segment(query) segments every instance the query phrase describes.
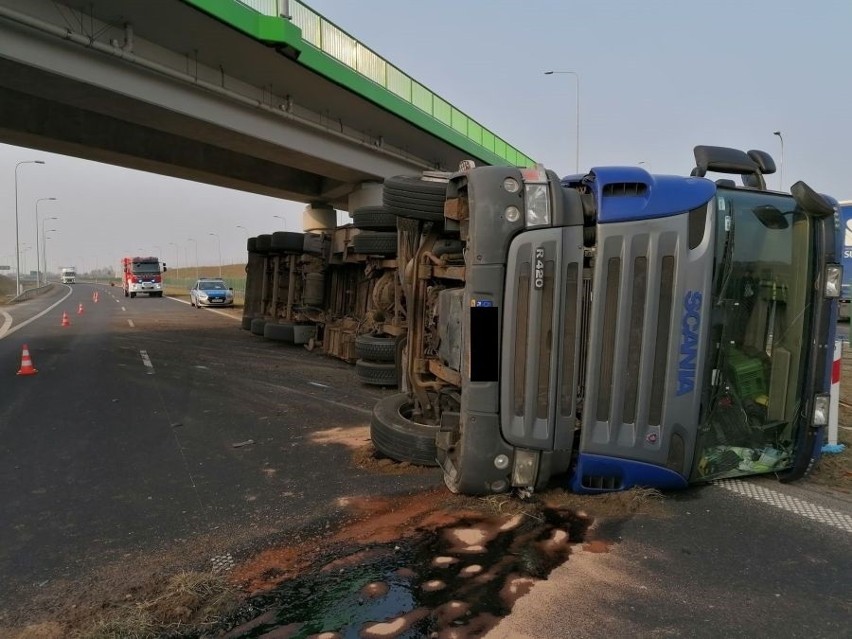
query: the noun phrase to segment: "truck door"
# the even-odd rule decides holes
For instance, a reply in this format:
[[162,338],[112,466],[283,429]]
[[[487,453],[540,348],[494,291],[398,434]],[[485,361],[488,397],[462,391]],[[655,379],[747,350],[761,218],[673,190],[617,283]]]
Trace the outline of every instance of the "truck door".
[[558,227],[526,231],[518,235],[510,245],[507,264],[504,319],[502,330],[501,393],[500,408],[502,437],[512,445],[535,450],[571,451],[577,424],[577,403],[582,354],[581,334],[583,301],[583,240],[581,227]]

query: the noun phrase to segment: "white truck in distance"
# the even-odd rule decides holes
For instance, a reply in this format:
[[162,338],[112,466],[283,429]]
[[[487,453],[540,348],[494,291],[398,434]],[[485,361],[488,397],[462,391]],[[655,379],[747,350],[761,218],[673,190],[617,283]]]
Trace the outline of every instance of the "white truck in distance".
[[76,279],[76,271],[75,267],[62,267],[61,270],[61,283],[68,284],[75,283]]

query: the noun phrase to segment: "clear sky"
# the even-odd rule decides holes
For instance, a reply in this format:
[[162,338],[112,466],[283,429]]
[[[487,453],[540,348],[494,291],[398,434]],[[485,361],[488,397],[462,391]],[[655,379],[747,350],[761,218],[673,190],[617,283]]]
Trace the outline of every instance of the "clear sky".
[[[307,0],[308,5],[515,146],[561,175],[575,172],[577,83],[575,75],[543,75],[548,70],[576,72],[580,82],[580,167],[644,164],[651,172],[688,174],[693,165],[692,146],[706,144],[765,150],[781,162],[781,140],[772,133],[781,130],[784,144],[783,189],[800,180],[839,199],[852,199],[852,81],[852,3],[848,0],[719,0],[709,1],[673,0],[493,0],[412,2],[404,0]],[[194,264],[196,239],[200,264],[218,264],[218,233],[224,262],[244,261],[246,232],[251,235],[284,229],[284,216],[288,230],[300,230],[302,205],[0,144],[0,204],[0,264],[14,264],[14,165],[21,160],[43,159],[46,165],[23,165],[18,170],[20,229],[27,269],[35,269],[35,203],[38,198],[57,197],[38,205],[40,217],[58,216],[45,225],[56,230],[46,244],[50,266],[72,264],[83,270],[114,263],[125,253],[162,253],[164,261]],[[770,188],[779,188],[779,174],[767,178]]]

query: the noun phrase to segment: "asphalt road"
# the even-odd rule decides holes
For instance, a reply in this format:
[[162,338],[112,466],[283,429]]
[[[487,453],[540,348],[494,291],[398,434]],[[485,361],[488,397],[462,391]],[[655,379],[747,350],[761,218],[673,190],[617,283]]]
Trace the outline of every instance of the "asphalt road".
[[[205,562],[274,543],[337,523],[342,497],[417,494],[441,486],[437,471],[389,476],[365,471],[351,464],[351,449],[317,432],[364,428],[374,400],[392,391],[357,384],[350,365],[299,348],[271,343],[240,329],[234,318],[167,299],[122,297],[120,290],[79,284],[0,311],[0,623],[4,608],[25,604],[56,583],[80,584],[80,589],[96,588],[92,575],[108,565],[149,573],[171,565]],[[852,506],[849,496],[802,484],[787,486],[768,480],[750,480],[703,487],[667,495],[662,512],[652,516],[619,514],[598,519],[588,537],[597,543],[576,545],[567,561],[538,583],[487,636],[494,638],[629,637],[849,637],[852,626]],[[18,377],[23,343],[27,344],[38,374]],[[62,312],[67,312],[71,326],[61,327]]]
[[[14,603],[37,594],[40,584],[77,580],[100,565],[133,552],[139,562],[185,539],[204,539],[200,552],[212,557],[269,532],[290,529],[336,511],[336,498],[350,491],[381,493],[384,478],[355,471],[346,462],[350,453],[343,445],[317,443],[310,437],[318,430],[365,426],[377,397],[389,392],[356,384],[351,365],[294,347],[271,343],[240,329],[235,319],[165,298],[123,298],[120,289],[77,284],[6,310],[14,320],[0,344],[3,382],[0,387],[0,602]],[[25,343],[38,374],[17,376]],[[424,485],[423,476],[399,477],[394,488]],[[18,329],[20,320],[48,309],[43,315]],[[60,326],[63,312],[69,316],[70,326]],[[91,301],[97,287],[100,302]]]

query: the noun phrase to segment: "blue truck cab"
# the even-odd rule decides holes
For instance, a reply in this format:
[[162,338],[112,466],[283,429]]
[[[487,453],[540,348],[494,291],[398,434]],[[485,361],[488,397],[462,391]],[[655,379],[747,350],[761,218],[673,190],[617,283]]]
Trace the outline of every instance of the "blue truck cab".
[[[596,493],[646,486],[666,489],[742,475],[773,473],[784,481],[801,477],[819,454],[829,409],[830,370],[840,284],[840,245],[837,202],[798,182],[786,193],[767,191],[764,176],[775,171],[773,159],[764,152],[698,145],[691,176],[652,175],[640,167],[595,167],[585,174],[561,178],[544,168],[478,167],[455,173],[447,181],[444,224],[432,223],[400,230],[400,244],[418,247],[401,273],[408,286],[408,333],[402,375],[406,398],[393,400],[398,412],[388,421],[387,406],[373,413],[403,432],[433,433],[436,460],[451,491],[473,494],[538,490],[557,477],[578,493]],[[455,242],[464,265],[451,272],[433,259],[440,243]]]
[[839,318],[845,321],[849,321],[852,316],[852,201],[842,201],[840,204],[841,221],[843,238],[842,258],[843,272],[843,278],[839,309]]

